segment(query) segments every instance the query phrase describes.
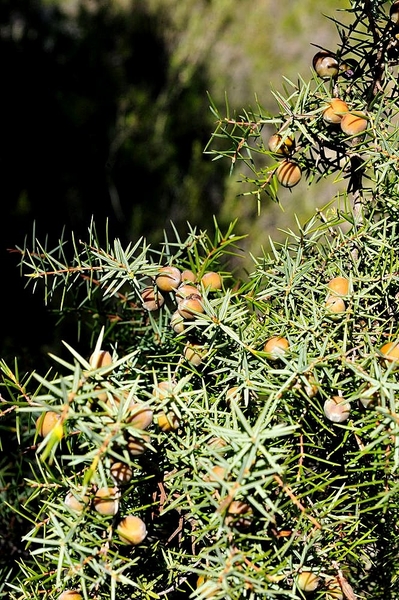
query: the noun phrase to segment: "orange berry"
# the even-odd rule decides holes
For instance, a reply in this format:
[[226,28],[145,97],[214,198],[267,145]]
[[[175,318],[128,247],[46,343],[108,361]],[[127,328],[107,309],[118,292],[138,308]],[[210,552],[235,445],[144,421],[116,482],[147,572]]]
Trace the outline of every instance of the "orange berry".
[[331,295],[329,296],[328,296],[325,303],[326,307],[330,313],[337,314],[341,314],[345,312],[346,310],[346,306],[344,300],[340,297],[335,295]]
[[205,289],[209,291],[216,291],[222,289],[222,278],[218,273],[214,272],[207,272],[201,277],[201,282]]
[[381,355],[387,360],[393,362],[399,362],[399,341],[391,341],[393,342],[388,342],[381,347],[380,350]]
[[302,175],[301,169],[297,163],[291,160],[283,160],[280,164],[276,171],[276,175],[277,179],[282,186],[289,188],[293,187],[298,184],[301,179]]
[[71,491],[67,493],[67,494],[64,501],[65,505],[76,512],[82,512],[87,504],[89,503],[89,497],[84,495],[80,501]]
[[98,489],[94,497],[93,502],[94,507],[97,512],[101,514],[106,516],[115,515],[118,511],[119,506],[118,495],[118,489],[114,487],[114,488],[103,487]]
[[336,124],[340,123],[344,114],[346,114],[349,109],[348,105],[342,100],[338,98],[333,98],[329,103],[327,107],[323,112],[323,118],[327,123],[332,124]]
[[137,545],[141,543],[145,538],[147,534],[147,530],[144,521],[140,518],[136,516],[132,515],[127,515],[119,524],[116,530],[120,538],[124,543],[132,545]]
[[196,277],[194,273],[190,270],[183,270],[181,274],[181,281],[184,282],[190,282],[195,283],[196,279]]
[[285,354],[289,347],[289,342],[285,337],[279,336],[273,336],[265,343],[264,348],[264,352],[268,353],[271,360],[276,360]]
[[157,422],[160,429],[165,432],[168,432],[179,429],[180,421],[176,414],[172,411],[170,411],[166,414],[165,412],[160,412],[157,418]]
[[170,266],[165,266],[160,269],[159,273],[156,278],[156,283],[158,288],[162,291],[166,292],[170,292],[176,289],[180,285],[181,279],[181,274],[180,270],[176,267]]
[[66,590],[58,596],[58,600],[83,600],[83,597],[78,591],[74,590]]
[[189,320],[194,319],[197,313],[204,313],[204,307],[201,301],[201,296],[198,294],[192,294],[181,300],[178,305],[178,312],[184,319]]
[[143,290],[141,294],[142,300],[142,304],[145,309],[149,311],[154,311],[158,309],[163,306],[164,302],[164,298],[159,291],[152,287],[148,287]]
[[337,60],[333,54],[325,50],[321,50],[315,54],[312,60],[312,64],[314,69],[318,76],[323,79],[327,79],[334,78],[338,75],[339,68]]
[[365,117],[367,116],[363,112],[349,113],[349,112],[342,117],[340,126],[342,131],[349,136],[353,136],[362,134],[367,129],[368,125],[368,121]]
[[324,413],[327,418],[331,421],[335,423],[341,423],[345,421],[349,418],[350,412],[350,404],[343,399],[342,397],[338,396],[333,396],[332,398],[325,401],[324,406]]
[[200,292],[198,288],[194,285],[190,284],[183,284],[179,286],[179,287],[176,291],[176,299],[179,304],[183,299],[184,299],[192,295],[196,295],[200,296]]
[[152,421],[153,417],[153,412],[150,407],[142,403],[137,403],[135,402],[129,405],[129,413],[127,418],[127,422],[133,427],[137,429],[143,430],[149,427]]
[[39,434],[44,438],[57,426],[60,424],[61,415],[53,411],[46,411],[41,414],[36,421],[36,429]]
[[327,285],[330,291],[337,295],[344,296],[348,295],[349,289],[349,281],[346,277],[338,276],[330,280]]
[[268,143],[268,147],[271,152],[281,155],[285,155],[285,156],[289,155],[294,152],[295,148],[295,142],[294,138],[290,136],[284,137],[280,133],[275,133],[269,138]]
[[185,359],[193,365],[197,367],[201,365],[204,358],[206,354],[206,350],[203,345],[198,344],[190,343],[185,346],[184,355]]
[[298,575],[297,580],[297,584],[298,588],[305,592],[311,592],[316,590],[320,582],[320,578],[313,572],[308,570],[304,570]]

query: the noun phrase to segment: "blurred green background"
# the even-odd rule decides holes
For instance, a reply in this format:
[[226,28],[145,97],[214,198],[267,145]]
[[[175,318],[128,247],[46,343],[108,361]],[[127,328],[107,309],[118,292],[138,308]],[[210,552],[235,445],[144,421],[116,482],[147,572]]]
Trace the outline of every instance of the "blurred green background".
[[25,369],[35,368],[54,345],[54,318],[44,309],[42,295],[25,288],[17,266],[18,256],[7,250],[30,240],[34,222],[37,238],[55,245],[65,227],[67,233],[74,231],[77,239],[85,237],[92,217],[102,233],[108,219],[110,236],[119,238],[125,243],[143,234],[156,245],[172,221],[184,235],[187,221],[201,228],[212,228],[212,216],[216,214],[222,227],[238,217],[237,233],[252,233],[243,248],[258,255],[262,246],[268,247],[268,238],[282,239],[281,229],[293,225],[293,212],[303,220],[338,192],[332,181],[309,187],[306,181],[282,194],[282,207],[264,200],[259,218],[255,199],[238,195],[242,190],[239,168],[230,178],[228,162],[214,161],[202,152],[215,126],[206,92],[222,110],[226,93],[231,107],[238,111],[255,105],[255,93],[264,109],[278,112],[271,88],[282,90],[282,75],[295,81],[298,74],[309,79],[316,45],[334,50],[339,40],[335,25],[327,17],[348,19],[348,15],[337,12],[349,6],[347,0],[302,0],[298,2],[263,0],[154,0],[0,0],[0,34],[2,83],[0,121],[0,169],[2,177],[1,261],[3,276],[3,319],[1,353],[6,362],[18,355]]

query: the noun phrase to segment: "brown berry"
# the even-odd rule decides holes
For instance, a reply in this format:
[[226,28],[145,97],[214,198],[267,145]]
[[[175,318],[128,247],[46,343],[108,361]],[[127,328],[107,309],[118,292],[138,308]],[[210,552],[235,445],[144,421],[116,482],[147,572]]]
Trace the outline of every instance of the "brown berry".
[[119,524],[116,530],[122,542],[132,545],[137,545],[141,543],[145,538],[147,534],[147,530],[144,521],[140,518],[136,516],[132,515],[127,515]]
[[148,428],[152,421],[153,417],[153,412],[150,407],[142,403],[137,403],[135,402],[129,405],[127,421],[131,426],[137,429],[144,430]]
[[165,266],[160,269],[159,273],[156,278],[156,284],[159,289],[164,292],[170,292],[177,289],[180,284],[181,280],[181,274],[180,270],[176,267],[170,266]]
[[196,314],[204,312],[204,307],[201,300],[201,296],[198,294],[193,294],[181,300],[178,305],[178,311],[181,316],[186,320],[190,320],[195,318]]
[[298,184],[301,179],[302,175],[301,169],[297,163],[291,160],[283,160],[280,164],[276,171],[276,175],[277,179],[282,186],[289,188],[293,187]]
[[145,453],[147,449],[146,445],[150,440],[150,435],[144,435],[140,438],[133,436],[128,436],[126,442],[127,440],[127,448],[130,455],[135,456],[139,456]]

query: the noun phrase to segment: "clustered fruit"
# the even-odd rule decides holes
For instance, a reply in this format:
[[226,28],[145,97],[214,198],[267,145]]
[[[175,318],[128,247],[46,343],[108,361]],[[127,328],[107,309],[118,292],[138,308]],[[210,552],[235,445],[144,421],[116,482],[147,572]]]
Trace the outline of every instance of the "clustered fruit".
[[[334,86],[334,98],[322,101],[322,118],[325,124],[331,128],[340,130],[348,138],[357,138],[365,133],[369,125],[369,121],[366,113],[356,107],[350,107],[346,101],[339,97],[336,86]],[[302,169],[298,161],[294,157],[297,147],[296,141],[293,132],[287,129],[286,123],[281,130],[271,135],[268,141],[268,149],[280,163],[274,170],[278,183],[287,188],[291,188],[297,185],[302,177]],[[353,59],[349,58],[342,60],[332,53],[326,50],[319,50],[312,59],[312,65],[317,76],[323,80],[335,83],[339,76],[347,80],[354,80],[359,74],[359,64]],[[391,20],[397,27],[397,17],[398,9],[396,1],[391,8]]]
[[[181,270],[174,266],[162,266],[159,270],[152,285],[145,288],[141,293],[142,304],[145,309],[150,312],[158,310],[164,305],[166,293],[170,295],[175,306],[170,318],[170,324],[173,330],[179,335],[185,333],[197,316],[205,313],[204,297],[210,294],[221,290],[223,286],[223,280],[220,274],[214,271],[205,272],[199,279],[191,270]],[[202,362],[206,354],[206,348],[194,340],[188,340],[183,352],[184,357],[191,365],[198,367]]]

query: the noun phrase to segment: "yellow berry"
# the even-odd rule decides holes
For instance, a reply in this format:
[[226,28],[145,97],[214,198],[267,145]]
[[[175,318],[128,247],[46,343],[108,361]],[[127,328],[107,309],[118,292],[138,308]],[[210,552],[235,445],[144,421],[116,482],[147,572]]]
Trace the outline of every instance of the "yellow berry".
[[289,188],[293,187],[298,184],[301,179],[302,175],[301,169],[297,163],[291,160],[283,160],[280,164],[276,171],[276,175],[277,179],[282,186]]
[[181,274],[180,270],[176,267],[170,266],[166,266],[161,268],[155,280],[158,288],[162,291],[166,292],[170,292],[176,289],[180,285],[181,279]]
[[136,516],[132,515],[127,515],[119,524],[116,530],[120,538],[124,543],[132,545],[137,545],[141,543],[145,538],[147,534],[147,530],[144,521],[140,518]]
[[157,418],[157,422],[160,429],[165,432],[168,432],[179,429],[180,421],[176,414],[172,411],[170,411],[166,414],[165,412],[160,412]]

